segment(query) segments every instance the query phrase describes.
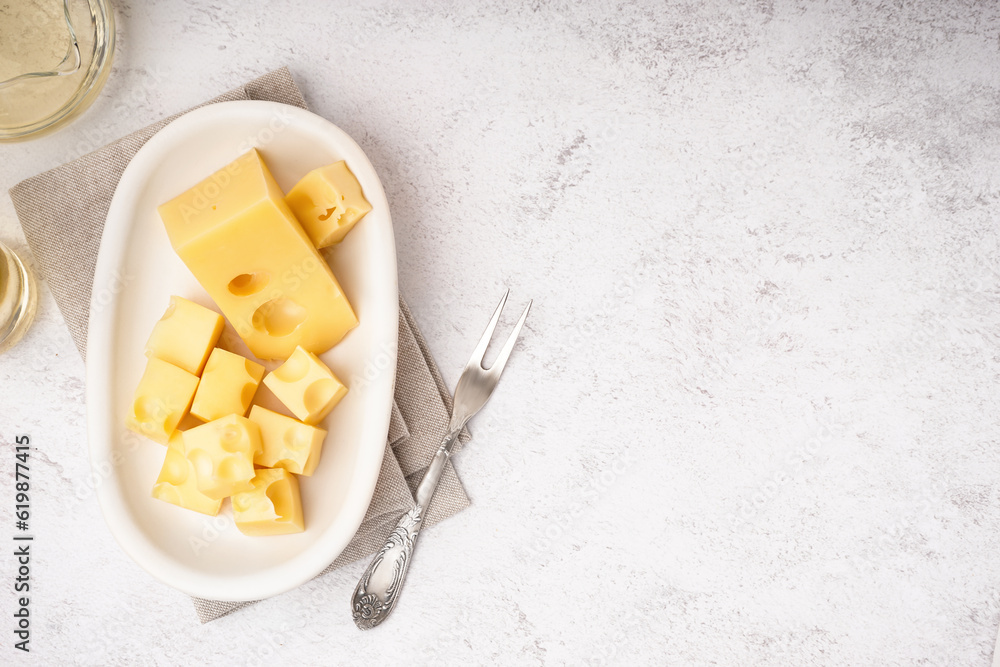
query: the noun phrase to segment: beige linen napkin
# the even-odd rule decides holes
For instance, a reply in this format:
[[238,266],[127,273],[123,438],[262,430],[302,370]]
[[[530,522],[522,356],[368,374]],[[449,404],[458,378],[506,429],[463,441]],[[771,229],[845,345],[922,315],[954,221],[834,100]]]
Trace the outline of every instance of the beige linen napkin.
[[[81,355],[85,355],[93,276],[106,214],[121,174],[133,156],[151,136],[171,121],[175,116],[158,122],[73,161],[17,184],[9,191],[19,219],[38,266],[48,284]],[[414,505],[413,492],[446,430],[452,404],[451,397],[405,302],[400,298],[399,346],[395,393],[386,451],[374,495],[360,529],[341,555],[323,573],[374,553],[382,544],[399,516]],[[306,108],[303,98],[286,67],[267,74],[206,103],[239,100],[268,100]],[[468,507],[469,500],[450,462],[426,515],[425,526],[430,526]],[[213,620],[253,603],[221,602],[194,598],[195,608],[202,622]],[[462,445],[471,437],[466,430],[459,439]]]

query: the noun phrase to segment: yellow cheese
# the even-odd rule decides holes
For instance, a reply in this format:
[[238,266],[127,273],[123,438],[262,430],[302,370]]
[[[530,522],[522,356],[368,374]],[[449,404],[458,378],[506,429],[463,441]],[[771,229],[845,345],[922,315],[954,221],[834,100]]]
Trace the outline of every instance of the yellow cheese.
[[201,375],[206,361],[211,351],[217,343],[224,326],[224,321],[221,315],[209,309],[177,296],[171,296],[169,305],[165,313],[154,327],[146,346],[145,353],[147,357],[161,359],[195,375]]
[[152,497],[194,511],[213,516],[217,515],[222,503],[221,499],[213,499],[206,496],[198,490],[195,469],[185,456],[185,449],[182,432],[176,430],[169,442],[165,459],[160,473],[152,490]]
[[313,354],[308,352],[300,347],[295,350],[285,363],[266,376],[263,382],[288,409],[305,424],[314,425],[326,416],[347,392],[347,388],[341,383],[325,364]]
[[320,248],[338,243],[372,208],[364,196],[359,182],[343,160],[311,171],[292,188],[286,197],[286,201],[315,245]]
[[286,359],[298,344],[311,352],[323,352],[339,342],[358,320],[333,274],[297,221],[256,148],[158,209],[173,248],[226,316],[255,356],[262,359]]
[[232,498],[235,525],[243,534],[254,536],[299,533],[304,531],[304,522],[298,482],[294,475],[283,469],[260,468],[256,471],[251,490],[235,494]]
[[258,426],[244,417],[235,414],[184,431],[185,456],[192,464],[196,473],[198,490],[209,498],[220,499],[242,491],[250,490],[253,486],[251,482],[254,476],[253,459],[261,451],[260,431]]
[[292,418],[256,405],[250,411],[249,419],[260,426],[262,449],[253,462],[257,465],[269,468],[282,468],[294,473],[308,476],[313,473],[320,459],[324,440],[327,434],[325,430],[309,425]]
[[181,419],[187,414],[199,382],[199,377],[160,359],[150,358],[143,375],[135,392],[133,402],[126,417],[126,426],[131,430],[166,445]]
[[190,411],[192,415],[204,421],[211,421],[232,414],[244,416],[249,408],[264,372],[264,367],[239,355],[216,347],[210,355],[206,365]]

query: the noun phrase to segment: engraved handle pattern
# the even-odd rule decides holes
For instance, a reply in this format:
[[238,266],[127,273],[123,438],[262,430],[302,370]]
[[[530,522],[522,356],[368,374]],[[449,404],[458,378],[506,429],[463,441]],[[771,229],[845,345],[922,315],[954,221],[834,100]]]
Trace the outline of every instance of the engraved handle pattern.
[[423,507],[418,505],[403,515],[385,543],[363,574],[354,592],[352,599],[352,614],[357,627],[364,630],[377,626],[391,613],[397,601],[423,521]]

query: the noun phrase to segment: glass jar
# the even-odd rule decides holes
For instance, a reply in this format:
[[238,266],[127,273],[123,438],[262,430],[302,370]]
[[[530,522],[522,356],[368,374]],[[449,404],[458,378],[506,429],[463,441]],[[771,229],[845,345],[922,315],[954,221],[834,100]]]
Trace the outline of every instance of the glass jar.
[[111,67],[115,41],[114,16],[107,0],[0,0],[0,141],[18,141],[38,136],[61,126],[90,105],[103,86]]
[[26,266],[14,252],[0,243],[0,354],[18,342],[27,330],[35,314],[37,299],[36,285],[31,274]]

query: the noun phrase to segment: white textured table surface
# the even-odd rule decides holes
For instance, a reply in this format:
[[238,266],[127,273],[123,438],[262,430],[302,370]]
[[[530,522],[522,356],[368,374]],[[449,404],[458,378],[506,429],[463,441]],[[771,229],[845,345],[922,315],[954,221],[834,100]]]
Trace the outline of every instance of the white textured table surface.
[[[74,125],[40,141],[0,148],[0,187],[23,179],[287,63],[313,109],[353,134],[378,168],[394,211],[401,286],[451,386],[504,285],[511,287],[514,309],[532,296],[536,305],[497,395],[472,425],[475,438],[456,463],[475,505],[425,534],[399,609],[389,625],[363,635],[352,626],[347,600],[363,564],[201,627],[187,598],[146,576],[113,543],[87,485],[82,363],[44,285],[37,322],[24,342],[0,359],[1,541],[13,519],[9,446],[16,434],[29,433],[39,449],[34,460],[33,653],[22,657],[5,629],[0,662],[29,658],[40,664],[497,664],[880,664],[988,665],[1000,616],[1000,269],[997,204],[1000,193],[1000,17],[997,4],[942,0],[875,9],[838,2],[649,3],[642,7],[538,3],[530,11],[440,3],[331,5],[191,1],[167,3],[117,2],[120,45],[109,85],[93,108]],[[24,247],[9,198],[0,197],[0,240]],[[6,556],[0,572],[4,616],[13,609],[13,558]]]

